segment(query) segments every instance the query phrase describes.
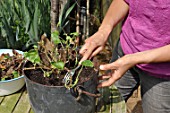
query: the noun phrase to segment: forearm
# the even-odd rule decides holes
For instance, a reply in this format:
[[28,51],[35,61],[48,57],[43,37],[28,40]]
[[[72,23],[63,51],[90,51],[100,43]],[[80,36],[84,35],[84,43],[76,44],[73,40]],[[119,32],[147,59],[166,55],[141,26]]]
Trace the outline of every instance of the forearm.
[[99,30],[100,31],[104,33],[104,35],[108,35],[105,37],[109,37],[108,36],[112,30],[117,24],[118,23],[127,15],[129,8],[128,4],[123,0],[113,0],[113,1],[110,6],[100,27]]
[[155,63],[166,62],[170,62],[170,45],[167,45],[156,49],[144,51],[143,52],[139,52],[131,55],[133,56],[132,59],[135,63],[136,64],[142,64]]

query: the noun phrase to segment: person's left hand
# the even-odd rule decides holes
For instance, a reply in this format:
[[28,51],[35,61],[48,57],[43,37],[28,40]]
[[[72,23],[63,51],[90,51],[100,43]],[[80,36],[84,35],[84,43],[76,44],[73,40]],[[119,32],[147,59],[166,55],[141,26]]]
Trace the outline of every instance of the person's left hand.
[[103,80],[107,79],[107,80],[102,82],[97,86],[100,87],[104,87],[112,85],[112,84],[123,76],[126,72],[126,71],[135,65],[136,65],[135,57],[132,57],[135,55],[130,54],[132,55],[126,55],[120,58],[114,62],[109,64],[101,65],[100,64],[100,69],[103,70],[111,70],[111,72],[105,74],[99,77],[99,80]]

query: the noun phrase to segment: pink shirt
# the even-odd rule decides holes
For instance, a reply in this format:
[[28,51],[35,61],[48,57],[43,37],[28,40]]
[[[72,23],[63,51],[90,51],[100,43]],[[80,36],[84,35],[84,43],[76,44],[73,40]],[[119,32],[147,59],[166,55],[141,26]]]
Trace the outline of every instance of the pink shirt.
[[[170,44],[170,0],[126,0],[127,4],[129,4],[129,14],[122,27],[122,31],[120,36],[120,40],[122,48],[125,54],[129,54],[138,52],[152,49],[156,48]],[[168,63],[163,63],[143,64],[137,65],[139,68],[147,72],[152,75],[159,77],[170,77],[170,62],[166,62]],[[170,51],[169,53],[166,54],[170,54]]]

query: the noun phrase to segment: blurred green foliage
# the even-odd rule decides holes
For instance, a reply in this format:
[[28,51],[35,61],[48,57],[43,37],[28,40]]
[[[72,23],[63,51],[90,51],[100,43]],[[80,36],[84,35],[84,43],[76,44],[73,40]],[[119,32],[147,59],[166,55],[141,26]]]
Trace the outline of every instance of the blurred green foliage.
[[50,34],[50,0],[0,0],[0,41],[3,42],[4,42],[3,48],[11,48],[23,50],[26,49],[32,45],[37,43],[40,39],[40,37],[44,32],[48,34]]

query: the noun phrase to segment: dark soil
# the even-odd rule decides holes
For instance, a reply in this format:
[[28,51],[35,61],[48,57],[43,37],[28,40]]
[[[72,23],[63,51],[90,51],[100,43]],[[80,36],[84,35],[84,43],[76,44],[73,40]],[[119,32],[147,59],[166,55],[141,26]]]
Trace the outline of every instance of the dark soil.
[[[45,85],[52,86],[62,86],[64,85],[63,80],[64,77],[66,73],[66,71],[62,72],[60,75],[56,74],[51,74],[51,76],[49,77],[45,77],[43,76],[43,72],[39,69],[35,70],[28,70],[24,71],[25,75],[31,80],[38,83]],[[82,83],[88,80],[97,73],[94,69],[95,68],[85,67],[84,67],[80,74],[79,78],[79,82],[77,83]],[[77,71],[76,74],[78,73]]]

